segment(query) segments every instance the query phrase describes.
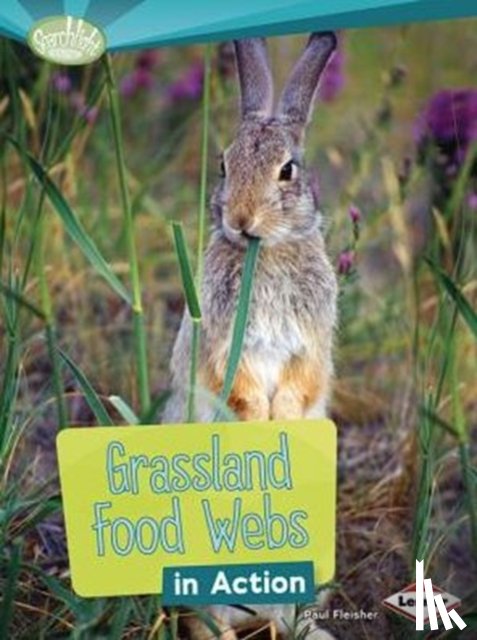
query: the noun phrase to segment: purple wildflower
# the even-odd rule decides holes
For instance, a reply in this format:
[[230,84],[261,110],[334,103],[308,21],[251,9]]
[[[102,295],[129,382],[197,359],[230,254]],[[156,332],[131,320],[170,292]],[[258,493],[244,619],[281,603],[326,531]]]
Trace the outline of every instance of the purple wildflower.
[[454,165],[458,168],[463,162],[471,145],[477,141],[477,89],[456,89],[454,90],[442,90],[432,96],[417,119],[414,132],[416,141],[420,148],[430,142],[434,143],[443,155],[442,164],[449,167]]
[[203,66],[201,62],[196,62],[191,65],[182,76],[168,87],[167,92],[167,96],[170,102],[178,102],[184,100],[193,100],[198,98],[202,95],[203,77]]
[[338,273],[341,275],[349,275],[353,269],[355,260],[355,252],[349,249],[345,249],[347,250],[342,251],[339,257],[338,262]]
[[138,67],[122,78],[120,85],[120,94],[127,98],[134,96],[139,90],[149,90],[153,87],[154,81],[154,77],[150,70],[145,67]]
[[139,67],[134,71],[136,85],[139,89],[143,89],[147,90],[151,89],[154,83],[154,78],[150,70],[145,67]]
[[96,120],[98,116],[99,112],[99,110],[97,106],[89,107],[86,106],[81,113],[80,113],[88,123],[89,124],[93,124]]
[[458,165],[453,163],[446,166],[445,171],[446,176],[450,178],[453,178],[457,176],[459,169]]
[[151,49],[147,49],[139,53],[136,59],[135,63],[135,67],[150,70],[155,67],[159,60],[159,51]]
[[130,98],[136,93],[137,89],[137,85],[135,73],[133,72],[126,75],[121,79],[119,89],[121,95],[126,98]]
[[93,124],[96,120],[98,116],[99,110],[97,106],[89,107],[85,105],[82,107],[77,109],[78,115],[85,119],[88,124]]
[[154,85],[154,77],[152,71],[159,59],[159,53],[155,50],[144,50],[136,57],[133,70],[122,78],[120,85],[120,94],[127,98],[132,97],[141,90],[149,91]]
[[467,202],[469,209],[473,211],[477,211],[477,192],[472,192],[474,193],[470,193],[468,197]]
[[340,33],[338,41],[338,46],[334,54],[330,60],[323,74],[320,85],[318,94],[320,99],[326,102],[330,102],[334,100],[343,88],[345,83],[344,68],[344,63],[345,61],[343,49],[343,37]]
[[72,106],[76,111],[78,115],[86,120],[89,124],[93,124],[96,120],[99,114],[99,110],[97,106],[88,106],[85,102],[84,96],[80,92],[76,92],[71,95],[70,102]]
[[352,204],[353,205],[350,205],[348,213],[351,220],[353,224],[358,224],[361,222],[362,216],[361,211],[357,206]]
[[65,94],[70,92],[72,88],[72,82],[70,77],[67,73],[63,72],[55,72],[52,76],[51,81],[54,88],[59,93]]

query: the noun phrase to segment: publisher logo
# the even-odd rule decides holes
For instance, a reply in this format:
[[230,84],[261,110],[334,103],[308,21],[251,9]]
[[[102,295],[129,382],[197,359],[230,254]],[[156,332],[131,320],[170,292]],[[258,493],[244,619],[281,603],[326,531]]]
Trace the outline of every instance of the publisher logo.
[[28,43],[35,54],[50,62],[68,65],[81,65],[93,62],[102,55],[106,47],[106,40],[102,31],[94,25],[83,19],[70,16],[54,16],[39,21],[34,24],[28,35]]
[[389,597],[383,601],[384,606],[416,623],[416,630],[423,630],[425,625],[429,624],[432,631],[439,628],[438,618],[440,617],[445,629],[449,630],[453,628],[453,623],[461,630],[467,626],[455,609],[460,606],[460,600],[455,596],[433,585],[431,579],[424,579],[423,562],[416,561],[416,582]]

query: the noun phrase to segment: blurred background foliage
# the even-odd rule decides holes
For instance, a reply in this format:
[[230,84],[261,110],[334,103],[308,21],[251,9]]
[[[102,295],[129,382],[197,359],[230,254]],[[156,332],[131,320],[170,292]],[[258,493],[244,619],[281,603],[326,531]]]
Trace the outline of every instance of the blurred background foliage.
[[[210,107],[207,181],[209,193],[217,176],[219,152],[232,140],[237,123],[237,88],[231,43],[211,46],[210,101],[204,102],[204,46],[122,53],[111,59],[117,86],[108,85],[104,61],[83,69],[57,68],[40,61],[19,44],[0,41],[0,294],[0,541],[0,638],[174,637],[177,633],[175,613],[165,615],[155,598],[84,601],[70,593],[53,442],[61,416],[70,425],[97,424],[102,407],[110,421],[119,424],[138,418],[159,421],[161,399],[168,386],[168,361],[184,303],[169,222],[182,221],[192,256],[196,250],[204,136],[203,107]],[[448,590],[465,597],[464,613],[474,611],[477,537],[475,438],[477,419],[476,388],[477,104],[477,20],[341,32],[339,51],[326,72],[308,135],[307,157],[325,218],[330,252],[341,281],[341,320],[336,342],[337,381],[332,410],[340,432],[340,478],[338,584],[333,605],[380,611],[375,623],[329,625],[339,638],[406,638],[413,626],[380,608],[380,601],[412,579],[414,558],[426,557],[429,577]],[[85,243],[92,241],[110,266],[109,277],[127,283],[131,272],[131,227],[127,225],[117,163],[118,137],[111,114],[116,87],[119,95],[124,178],[128,192],[140,273],[152,411],[141,405],[132,308],[98,273],[98,262],[85,260]],[[284,37],[268,42],[277,85],[281,85],[304,43],[304,37]],[[43,191],[33,178],[48,170],[53,190]],[[70,212],[82,225],[83,245],[72,232]]]

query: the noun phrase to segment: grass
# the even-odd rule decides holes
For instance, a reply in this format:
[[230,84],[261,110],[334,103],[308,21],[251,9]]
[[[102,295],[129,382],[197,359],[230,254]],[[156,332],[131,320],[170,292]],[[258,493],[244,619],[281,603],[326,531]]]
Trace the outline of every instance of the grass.
[[[0,65],[5,79],[0,106],[0,530],[0,638],[141,638],[175,640],[179,634],[178,611],[163,612],[158,597],[83,600],[71,592],[61,521],[61,505],[52,450],[56,429],[75,424],[144,424],[156,422],[166,399],[170,351],[185,301],[194,323],[187,420],[194,420],[200,338],[200,296],[206,238],[208,194],[215,179],[214,149],[230,140],[236,87],[225,71],[219,73],[215,46],[195,47],[161,53],[157,93],[120,98],[117,79],[132,70],[133,54],[108,58],[75,77],[75,90],[100,111],[98,121],[88,121],[51,87],[53,69],[2,40]],[[450,37],[469,38],[476,22],[414,26],[406,30],[369,30],[347,35],[349,74],[344,93],[334,104],[320,106],[309,135],[308,159],[318,163],[332,260],[346,247],[357,254],[356,268],[341,277],[340,322],[336,353],[338,379],[332,409],[340,432],[339,568],[333,606],[357,609],[373,604],[380,613],[375,625],[358,627],[363,638],[408,637],[413,627],[379,608],[379,601],[412,580],[415,558],[425,558],[427,576],[464,599],[464,614],[475,612],[470,579],[477,556],[477,497],[475,376],[477,344],[475,251],[477,242],[475,216],[466,203],[467,190],[476,187],[471,155],[462,167],[445,202],[434,204],[430,226],[413,203],[428,198],[432,168],[414,163],[403,178],[403,159],[414,152],[410,122],[422,100],[443,84],[471,84],[475,47],[460,55],[457,75],[454,52],[435,44]],[[230,392],[240,355],[259,244],[253,243],[248,251],[222,403]],[[199,60],[206,71],[202,94],[171,104],[162,89]],[[283,77],[282,60],[294,57],[302,40],[290,37],[271,47],[278,77]],[[409,76],[396,87],[381,62],[391,51],[394,61],[406,60]],[[419,67],[424,45],[432,53],[435,86]],[[360,205],[364,221],[352,225],[346,212],[351,204]],[[201,611],[197,613],[215,634],[214,621]],[[336,632],[352,639],[351,631],[338,626]]]
[[126,164],[122,138],[122,130],[118,91],[114,78],[110,57],[104,57],[107,81],[107,90],[118,176],[124,220],[124,234],[126,238],[131,285],[134,340],[134,351],[136,359],[137,373],[137,384],[141,408],[143,412],[147,411],[150,405],[149,377],[147,357],[147,351],[139,265],[136,244],[135,227],[126,174]]
[[199,296],[193,276],[185,240],[182,226],[177,223],[173,223],[174,241],[182,279],[182,283],[188,311],[192,321],[191,361],[190,365],[189,388],[187,407],[187,422],[194,422],[195,406],[196,376],[197,374],[199,351],[199,341],[201,317],[201,313],[199,301]]
[[[254,275],[259,254],[260,242],[259,238],[254,238],[249,241],[244,262],[241,286],[238,299],[236,315],[234,323],[230,351],[225,372],[223,388],[220,395],[220,401],[225,407],[232,391],[241,356],[247,324],[248,315],[253,288]],[[223,419],[220,408],[214,420]]]

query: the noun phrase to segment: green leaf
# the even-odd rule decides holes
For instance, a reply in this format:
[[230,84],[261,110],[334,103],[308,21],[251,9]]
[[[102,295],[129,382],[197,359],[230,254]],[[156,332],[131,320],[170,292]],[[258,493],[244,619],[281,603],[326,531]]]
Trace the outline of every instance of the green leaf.
[[241,356],[247,323],[256,265],[260,246],[258,238],[254,238],[249,241],[246,254],[237,308],[234,325],[231,348],[229,353],[223,388],[220,397],[225,404],[229,398],[234,382]]
[[106,409],[101,399],[84,373],[65,352],[59,350],[60,356],[67,365],[80,386],[82,391],[89,406],[93,412],[99,424],[107,426],[112,426],[113,422]]
[[172,222],[176,253],[178,258],[183,287],[186,299],[187,306],[191,317],[197,321],[201,319],[201,312],[197,293],[192,272],[192,270],[188,254],[182,226],[180,223]]
[[38,161],[22,149],[16,140],[9,138],[11,142],[27,161],[32,171],[45,190],[45,192],[54,208],[61,218],[69,235],[93,267],[108,283],[111,287],[127,304],[131,306],[131,299],[129,293],[103,257],[99,250],[82,225],[79,219],[69,205],[58,188]]
[[469,327],[473,334],[477,339],[477,313],[471,306],[467,299],[453,280],[443,271],[429,259],[425,258],[427,263],[437,278],[441,285],[452,299],[455,303],[460,314]]
[[137,425],[140,421],[138,417],[130,406],[120,397],[115,395],[112,395],[107,398],[115,408],[126,422],[128,424],[133,425]]

